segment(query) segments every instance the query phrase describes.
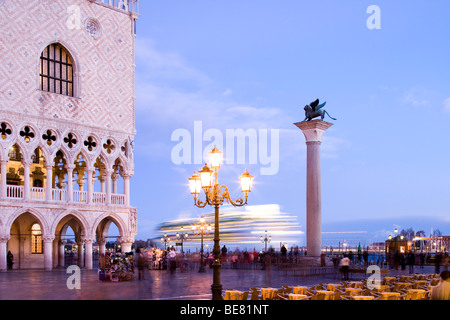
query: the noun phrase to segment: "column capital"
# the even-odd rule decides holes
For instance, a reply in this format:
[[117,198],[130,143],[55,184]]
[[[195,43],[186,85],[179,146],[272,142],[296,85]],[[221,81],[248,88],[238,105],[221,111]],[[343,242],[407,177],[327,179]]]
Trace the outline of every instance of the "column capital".
[[74,164],[66,164],[63,166],[67,169],[65,170],[71,170],[73,171],[76,167],[76,165]]
[[42,236],[42,241],[43,239],[44,243],[53,242],[55,238],[54,236],[44,236],[46,235]]
[[310,142],[321,142],[322,136],[325,131],[334,124],[320,120],[312,120],[310,121],[306,121],[295,123],[293,124],[296,126],[300,129],[301,129],[305,137],[307,143]]
[[118,242],[122,244],[129,243],[127,244],[132,244],[134,241],[135,240],[131,237],[124,236],[120,236],[118,239]]
[[0,243],[5,243],[10,240],[10,235],[8,234],[4,234],[6,235],[0,235]]

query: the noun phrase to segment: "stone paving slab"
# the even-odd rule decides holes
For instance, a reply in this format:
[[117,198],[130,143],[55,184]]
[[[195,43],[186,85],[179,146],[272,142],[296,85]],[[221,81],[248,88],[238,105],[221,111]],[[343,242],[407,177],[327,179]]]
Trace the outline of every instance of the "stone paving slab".
[[[145,270],[145,280],[139,280],[137,272],[134,280],[117,282],[100,282],[97,270],[80,270],[80,289],[69,289],[67,283],[72,273],[67,273],[65,269],[58,269],[50,271],[38,270],[14,270],[0,273],[0,300],[194,300],[211,299],[211,289],[213,270],[208,268],[205,273],[199,273],[195,270],[189,270],[185,272],[178,270],[173,274],[166,270]],[[280,287],[284,285],[304,285],[309,286],[327,282],[341,282],[340,274],[317,276],[302,276],[294,275],[278,270],[238,269],[221,269],[221,281],[224,290],[228,289],[247,290],[251,287],[258,287],[265,286]],[[422,269],[417,268],[415,272],[434,273],[434,267],[426,267]],[[390,270],[388,274],[407,274],[407,271],[395,270]]]

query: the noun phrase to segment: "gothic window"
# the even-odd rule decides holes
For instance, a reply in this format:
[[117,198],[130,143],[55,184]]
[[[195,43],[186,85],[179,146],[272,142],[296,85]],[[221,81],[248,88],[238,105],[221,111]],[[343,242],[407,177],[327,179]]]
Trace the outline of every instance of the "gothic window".
[[18,161],[19,163],[22,159],[21,154],[19,148],[20,147],[16,144],[10,148],[8,156],[9,156],[9,160],[14,161]]
[[43,247],[42,234],[41,227],[38,223],[34,223],[31,228],[31,253],[34,254],[42,254],[43,252]]
[[71,96],[74,96],[73,79],[73,66],[71,57],[67,50],[59,44],[55,43],[46,47],[42,53],[40,59],[40,90]]

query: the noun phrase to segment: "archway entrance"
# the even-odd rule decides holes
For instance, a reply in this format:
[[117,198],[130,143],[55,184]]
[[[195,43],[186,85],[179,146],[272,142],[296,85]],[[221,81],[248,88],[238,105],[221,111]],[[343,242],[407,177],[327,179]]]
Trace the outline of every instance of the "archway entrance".
[[72,214],[68,214],[61,219],[57,225],[55,231],[53,266],[56,267],[67,267],[70,265],[76,265],[81,268],[85,267],[86,260],[88,262],[88,266],[91,267],[92,255],[92,251],[90,256],[84,256],[90,253],[85,252],[85,234],[86,236],[85,228],[79,218]]
[[13,255],[13,269],[20,269],[43,268],[45,263],[44,250],[43,233],[44,229],[41,221],[36,216],[29,212],[25,212],[17,217],[12,224],[10,230],[10,238],[7,244],[7,251],[10,251]]

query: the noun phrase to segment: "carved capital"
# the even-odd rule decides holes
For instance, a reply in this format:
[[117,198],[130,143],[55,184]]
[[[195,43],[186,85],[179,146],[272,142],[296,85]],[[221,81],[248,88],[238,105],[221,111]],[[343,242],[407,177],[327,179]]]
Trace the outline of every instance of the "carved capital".
[[10,235],[8,234],[4,235],[0,235],[0,243],[4,243],[9,241],[10,239]]
[[54,236],[42,236],[42,239],[44,242],[45,243],[53,242],[55,238]]

